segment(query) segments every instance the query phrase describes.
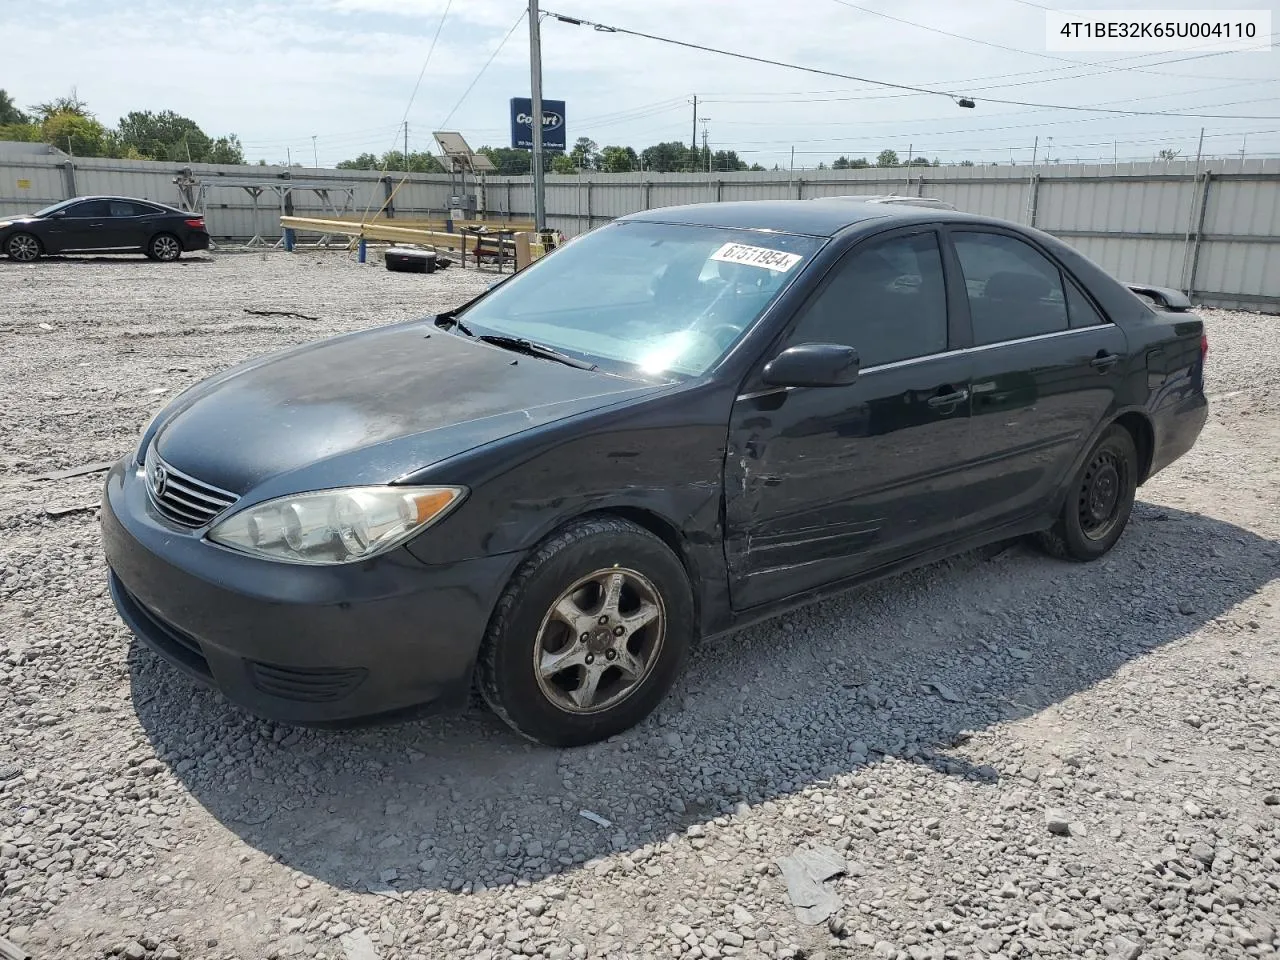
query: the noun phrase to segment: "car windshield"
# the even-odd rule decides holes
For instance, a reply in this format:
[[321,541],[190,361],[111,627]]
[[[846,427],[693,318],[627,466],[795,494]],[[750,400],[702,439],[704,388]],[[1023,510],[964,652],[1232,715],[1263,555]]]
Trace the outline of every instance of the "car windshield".
[[807,236],[639,221],[614,223],[574,239],[519,273],[458,315],[465,328],[476,334],[496,334],[523,339],[587,359],[614,373],[676,378],[701,375],[723,357],[782,290],[799,274],[823,241]]
[[66,207],[75,202],[77,198],[71,198],[73,199],[61,201],[37,211],[32,215],[36,217],[43,217]]

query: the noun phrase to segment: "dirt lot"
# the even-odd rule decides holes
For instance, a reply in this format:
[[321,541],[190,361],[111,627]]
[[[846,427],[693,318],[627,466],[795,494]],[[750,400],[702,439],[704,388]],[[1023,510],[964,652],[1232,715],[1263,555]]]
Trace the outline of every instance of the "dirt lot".
[[[561,752],[527,746],[483,712],[364,732],[304,732],[255,720],[132,645],[107,596],[95,512],[100,475],[41,483],[36,474],[124,455],[153,411],[178,390],[240,359],[317,336],[397,320],[460,301],[491,278],[456,270],[432,276],[397,275],[335,255],[275,254],[190,258],[173,265],[97,260],[0,267],[0,933],[41,957],[224,958],[665,957],[1094,958],[1269,956],[1280,946],[1280,318],[1208,310],[1212,417],[1196,451],[1143,488],[1130,530],[1107,560],[1086,567],[1051,561],[1022,544],[971,554],[817,606],[700,649],[668,705],[639,729],[595,748]],[[843,901],[828,923],[799,923],[774,860],[800,847],[831,846],[848,862],[831,887]],[[253,315],[249,310],[289,311],[312,318]]]

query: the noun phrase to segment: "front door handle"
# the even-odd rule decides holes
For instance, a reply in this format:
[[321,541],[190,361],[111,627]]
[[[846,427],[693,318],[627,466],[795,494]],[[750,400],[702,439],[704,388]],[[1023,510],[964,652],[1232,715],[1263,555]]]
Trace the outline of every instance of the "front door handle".
[[1095,359],[1091,361],[1090,365],[1101,372],[1104,372],[1111,368],[1120,359],[1119,355],[1108,353],[1104,351],[1099,351]]
[[936,408],[953,406],[968,399],[970,391],[966,388],[961,388],[960,390],[953,392],[932,397],[928,401],[929,406]]

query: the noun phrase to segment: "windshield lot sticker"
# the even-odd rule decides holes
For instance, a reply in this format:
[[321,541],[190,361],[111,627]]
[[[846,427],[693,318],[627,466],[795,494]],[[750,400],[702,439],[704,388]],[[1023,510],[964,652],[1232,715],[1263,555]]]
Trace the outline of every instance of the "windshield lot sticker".
[[765,248],[730,242],[725,244],[711,255],[710,260],[755,266],[778,272],[787,272],[802,259],[802,255]]

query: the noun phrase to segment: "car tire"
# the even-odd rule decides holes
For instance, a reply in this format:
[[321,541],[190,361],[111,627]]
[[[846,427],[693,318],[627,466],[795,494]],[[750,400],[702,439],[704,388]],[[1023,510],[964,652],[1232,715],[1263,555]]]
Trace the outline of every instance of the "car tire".
[[484,640],[477,667],[477,683],[484,700],[497,715],[523,737],[552,747],[586,745],[625,731],[648,716],[671,688],[685,661],[696,627],[690,581],[679,558],[662,540],[637,525],[618,517],[598,516],[569,523],[539,544],[516,572],[499,601]]
[[1082,466],[1073,479],[1062,511],[1053,527],[1039,535],[1040,544],[1050,554],[1062,559],[1084,562],[1098,559],[1111,549],[1122,534],[1130,517],[1136,492],[1139,467],[1136,444],[1131,434],[1121,426],[1113,425],[1106,430],[1091,450]]
[[43,248],[38,238],[29,233],[19,232],[9,237],[5,244],[5,253],[11,259],[18,262],[29,263],[38,259],[43,254]]
[[146,250],[147,256],[154,260],[165,262],[176,261],[182,254],[182,244],[176,236],[168,233],[161,233],[154,236],[149,242]]

